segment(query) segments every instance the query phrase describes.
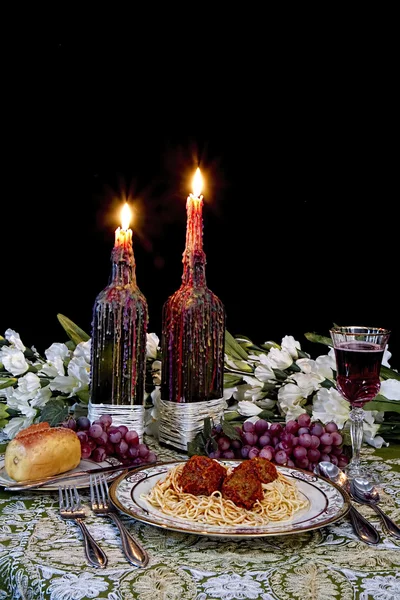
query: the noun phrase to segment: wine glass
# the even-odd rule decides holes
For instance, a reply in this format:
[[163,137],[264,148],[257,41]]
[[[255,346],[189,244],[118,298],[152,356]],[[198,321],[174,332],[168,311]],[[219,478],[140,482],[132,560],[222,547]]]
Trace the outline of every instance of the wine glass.
[[330,331],[335,354],[337,373],[337,387],[342,396],[351,404],[352,408],[350,412],[350,431],[352,447],[352,457],[345,470],[350,479],[368,476],[367,470],[360,464],[360,453],[363,437],[364,404],[374,399],[380,389],[380,371],[383,355],[391,332],[387,329],[361,326],[334,326]]

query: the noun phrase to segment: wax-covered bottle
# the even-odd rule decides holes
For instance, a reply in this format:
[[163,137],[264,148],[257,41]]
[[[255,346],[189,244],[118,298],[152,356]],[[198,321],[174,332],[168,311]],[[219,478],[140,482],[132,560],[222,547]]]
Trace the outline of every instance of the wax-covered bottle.
[[[196,195],[190,194],[187,200],[187,215],[186,246],[183,255],[183,273],[181,286],[164,304],[162,314],[162,332],[161,347],[162,355],[161,400],[178,403],[193,403],[219,399],[223,396],[225,322],[225,309],[219,298],[207,287],[205,270],[206,258],[203,248],[203,221],[202,217],[203,199],[199,191]],[[202,178],[198,168],[195,178]]]
[[[118,412],[117,407],[143,406],[146,362],[146,339],[148,320],[148,309],[145,297],[137,286],[135,260],[132,245],[132,231],[128,228],[129,218],[127,224],[116,230],[115,243],[111,256],[112,268],[109,285],[98,294],[93,308],[89,413],[97,417],[96,406],[101,404],[112,405],[116,410],[110,412],[115,416]],[[113,418],[115,423],[119,418]]]

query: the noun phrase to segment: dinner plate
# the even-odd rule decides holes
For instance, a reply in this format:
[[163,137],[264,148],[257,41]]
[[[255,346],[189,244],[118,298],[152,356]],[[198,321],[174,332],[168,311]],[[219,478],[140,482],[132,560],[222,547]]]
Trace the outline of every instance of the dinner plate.
[[[109,461],[98,462],[88,459],[82,459],[77,467],[74,469],[65,473],[71,473],[83,470],[89,470],[101,467],[108,467],[114,464],[118,464],[118,461],[108,462]],[[86,476],[81,476],[69,479],[64,482],[62,480],[60,484],[74,485],[80,489],[90,487],[90,478],[89,474]],[[0,486],[7,486],[11,484],[17,483],[6,473],[4,465],[4,455],[0,457]],[[53,490],[58,490],[60,483],[55,482],[38,487],[38,491],[42,490],[46,491]],[[107,481],[112,481],[121,474],[120,470],[115,472],[107,473],[103,474]],[[33,491],[37,488],[31,488]],[[121,471],[123,471],[123,467],[121,467]]]
[[[300,510],[290,521],[271,522],[263,526],[221,526],[199,523],[167,515],[154,507],[143,498],[153,487],[159,479],[165,478],[168,470],[186,461],[176,461],[138,468],[135,472],[123,474],[110,485],[110,497],[115,507],[124,513],[142,522],[169,530],[213,537],[245,538],[254,537],[292,534],[317,529],[330,524],[344,517],[350,509],[350,499],[346,492],[335,484],[316,475],[300,469],[278,466],[277,469],[286,477],[295,481],[301,495],[310,501],[308,508]],[[222,465],[234,467],[240,464],[241,460],[219,460]]]

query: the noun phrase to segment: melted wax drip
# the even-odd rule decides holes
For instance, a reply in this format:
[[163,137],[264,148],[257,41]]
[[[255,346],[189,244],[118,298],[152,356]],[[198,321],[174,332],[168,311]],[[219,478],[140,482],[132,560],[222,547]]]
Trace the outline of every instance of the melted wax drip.
[[135,262],[131,242],[114,246],[112,253],[112,272],[110,284],[97,296],[93,309],[91,363],[90,400],[92,404],[133,405],[144,405],[145,368],[146,364],[146,338],[148,319],[148,311],[146,299],[140,291],[136,282]]
[[206,258],[203,248],[202,198],[189,197],[187,203],[187,221],[186,246],[183,255],[183,274],[181,287],[164,304],[162,318],[162,369],[161,398],[168,401],[187,403],[217,399],[223,396],[225,318],[225,309],[219,298],[207,288],[205,273]]

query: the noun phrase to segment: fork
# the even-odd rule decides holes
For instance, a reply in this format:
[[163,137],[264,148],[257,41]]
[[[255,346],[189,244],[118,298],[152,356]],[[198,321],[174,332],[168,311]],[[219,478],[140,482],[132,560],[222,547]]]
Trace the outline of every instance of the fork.
[[129,562],[135,566],[140,567],[145,567],[149,561],[149,557],[145,549],[136,541],[132,537],[110,502],[108,486],[104,476],[90,475],[90,488],[91,506],[94,513],[101,516],[109,516],[118,528],[120,533],[123,551]]
[[79,526],[83,535],[85,551],[86,556],[90,564],[96,567],[105,568],[108,562],[107,556],[92,537],[83,521],[85,514],[82,508],[79,494],[75,486],[59,486],[59,510],[61,518],[68,520],[74,520]]

